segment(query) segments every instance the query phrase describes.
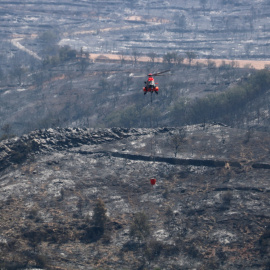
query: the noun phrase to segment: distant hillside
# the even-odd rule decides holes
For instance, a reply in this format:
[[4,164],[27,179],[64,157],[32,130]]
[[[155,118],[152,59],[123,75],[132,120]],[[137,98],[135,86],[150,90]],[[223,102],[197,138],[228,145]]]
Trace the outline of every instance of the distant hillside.
[[41,44],[36,37],[47,31],[56,31],[59,35],[61,45],[69,45],[78,50],[84,46],[90,53],[121,52],[127,52],[131,54],[134,49],[143,54],[154,53],[161,55],[169,51],[175,51],[183,53],[187,51],[194,51],[199,58],[210,56],[216,58],[252,58],[269,59],[269,1],[232,1],[192,0],[188,2],[175,0],[163,1],[152,0],[148,1],[74,1],[70,0],[60,1],[23,1],[1,1],[1,19],[0,34],[4,41],[4,46],[0,49],[4,52],[15,49],[8,46],[10,39],[21,38],[23,43],[29,48],[40,54],[45,44]]
[[[80,72],[80,62],[77,60],[64,62],[64,66],[60,64],[51,67],[49,71],[41,69],[22,78],[24,84],[20,86],[6,86],[1,89],[1,137],[5,138],[14,134],[23,134],[35,129],[54,127],[139,127],[180,126],[188,124],[219,122],[236,127],[256,127],[268,129],[269,125],[269,71],[256,71],[249,69],[239,69],[225,64],[219,67],[212,66],[210,61],[207,66],[192,66],[180,64],[156,63],[137,63],[134,67],[134,63],[90,63],[84,72]],[[151,104],[151,94],[143,95],[142,88],[149,72],[166,70],[171,69],[166,76],[155,78],[160,88],[159,95],[153,94]]]
[[[243,69],[239,69],[236,62],[223,62],[219,67],[210,59],[251,59],[268,60],[269,1],[259,1],[255,4],[251,1],[227,1],[193,0],[188,2],[182,1],[70,1],[14,1],[2,1],[0,10],[1,16],[0,35],[2,42],[0,50],[0,138],[7,138],[13,135],[20,135],[35,129],[54,127],[143,127],[172,126],[218,121],[232,126],[243,127],[256,126],[267,129],[269,124],[268,94],[267,89],[260,90],[256,93],[257,86],[250,81],[245,82],[254,71],[251,65],[246,65]],[[160,95],[153,97],[153,103],[148,95],[143,97],[142,90],[147,73],[171,69],[171,75],[157,78],[160,88]],[[116,56],[117,61],[108,63],[101,56],[108,53]],[[195,61],[200,58],[209,59],[205,65]],[[138,56],[143,56],[147,61],[143,63],[138,62]],[[246,86],[253,88],[251,96],[249,90],[243,90]],[[157,63],[156,59],[163,59],[162,63]],[[96,59],[90,55],[101,55]],[[209,97],[209,93],[219,94]]]

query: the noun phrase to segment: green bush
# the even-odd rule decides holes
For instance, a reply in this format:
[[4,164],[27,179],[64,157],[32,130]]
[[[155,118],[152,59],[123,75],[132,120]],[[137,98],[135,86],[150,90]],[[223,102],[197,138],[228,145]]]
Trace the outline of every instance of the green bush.
[[175,103],[171,111],[171,117],[175,124],[179,125],[201,123],[208,121],[232,121],[232,120],[236,113],[242,112],[246,105],[265,93],[269,89],[270,81],[270,72],[266,70],[262,70],[257,72],[249,78],[247,82],[238,85],[222,93],[208,95],[200,99],[190,100],[181,100],[177,103]]
[[107,210],[104,203],[101,199],[98,199],[94,209],[94,212],[92,222],[95,227],[100,228],[101,231],[103,231],[105,230],[105,226],[106,224],[107,218],[106,214]]
[[71,60],[76,58],[76,54],[77,54],[76,50],[69,48],[71,47],[67,45],[65,46],[60,48],[59,51],[59,57],[62,62]]
[[146,249],[146,253],[145,251],[146,256],[149,261],[153,260],[160,255],[162,250],[163,250],[163,243],[159,241],[155,240],[152,240],[147,244]]
[[259,244],[260,252],[262,256],[267,254],[270,247],[270,225],[268,225],[265,230],[263,234],[261,236],[259,240]]
[[133,238],[140,240],[143,240],[150,236],[150,225],[147,217],[145,213],[140,212],[135,214],[133,222],[130,227],[130,237]]
[[35,256],[35,259],[36,267],[43,268],[45,268],[48,263],[48,259],[45,255],[41,255],[39,254]]

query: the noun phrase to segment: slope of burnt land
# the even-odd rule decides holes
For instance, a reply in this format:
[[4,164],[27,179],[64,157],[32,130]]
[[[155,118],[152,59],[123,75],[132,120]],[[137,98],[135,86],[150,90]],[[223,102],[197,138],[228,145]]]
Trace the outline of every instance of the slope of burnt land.
[[[1,267],[5,269],[27,268],[58,269],[95,269],[267,269],[269,262],[269,227],[270,223],[269,200],[269,169],[259,168],[253,164],[269,164],[269,134],[262,132],[255,132],[248,136],[245,130],[234,129],[218,124],[202,126],[184,126],[185,135],[177,152],[174,144],[176,136],[183,133],[183,128],[137,129],[60,129],[38,130],[19,138],[1,142],[1,165],[5,164],[0,173],[0,205],[1,209],[0,258]],[[103,200],[106,210],[107,220],[102,230],[94,224],[97,199]],[[142,236],[134,231],[134,221],[140,212],[141,231],[148,233]],[[157,180],[156,186],[152,187],[149,181],[154,176]]]

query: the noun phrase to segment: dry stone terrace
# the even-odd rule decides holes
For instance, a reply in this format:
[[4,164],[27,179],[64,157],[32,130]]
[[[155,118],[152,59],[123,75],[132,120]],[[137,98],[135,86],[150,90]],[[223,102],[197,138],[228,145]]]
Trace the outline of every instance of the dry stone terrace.
[[[177,51],[183,53],[187,51],[194,51],[201,59],[212,55],[212,58],[256,58],[264,59],[269,57],[268,38],[269,23],[267,19],[269,15],[269,3],[262,1],[256,2],[256,6],[253,1],[223,3],[219,1],[205,1],[204,5],[200,1],[192,0],[187,4],[183,1],[170,0],[165,2],[147,1],[67,1],[23,1],[5,1],[1,2],[2,23],[0,27],[0,32],[6,42],[13,38],[24,38],[23,44],[36,52],[40,50],[36,37],[42,32],[54,29],[58,29],[62,38],[61,45],[67,44],[78,49],[85,47],[91,53],[127,52],[131,54],[134,49],[143,54],[154,52],[160,56],[169,51]],[[8,43],[3,43],[2,53],[11,48],[5,48]]]

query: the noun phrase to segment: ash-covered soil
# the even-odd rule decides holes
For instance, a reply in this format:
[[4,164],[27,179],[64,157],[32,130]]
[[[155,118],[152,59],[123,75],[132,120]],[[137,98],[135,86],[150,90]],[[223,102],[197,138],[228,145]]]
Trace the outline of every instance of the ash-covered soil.
[[[270,232],[269,189],[269,134],[264,132],[255,132],[233,129],[219,124],[190,126],[179,128],[139,129],[58,129],[38,130],[24,136],[1,142],[0,147],[1,170],[0,175],[0,212],[1,216],[0,231],[0,264],[2,269],[30,269],[34,268],[49,269],[269,269]],[[107,220],[102,231],[93,225],[94,211],[98,198],[105,203]],[[142,213],[149,230],[141,239],[130,233],[137,213]],[[180,146],[176,150],[175,137],[182,137]],[[153,187],[148,180],[153,177],[157,179],[157,184]]]

